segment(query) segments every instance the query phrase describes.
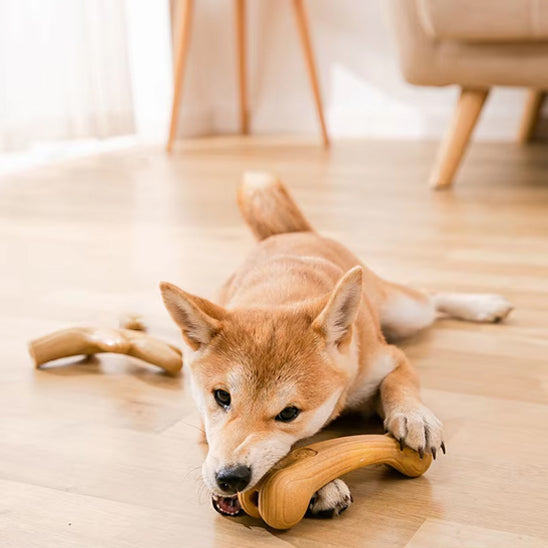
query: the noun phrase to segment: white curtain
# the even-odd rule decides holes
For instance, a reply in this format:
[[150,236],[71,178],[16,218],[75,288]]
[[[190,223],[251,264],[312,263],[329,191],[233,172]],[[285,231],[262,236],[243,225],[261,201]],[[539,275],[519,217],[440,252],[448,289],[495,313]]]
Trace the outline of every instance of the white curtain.
[[109,137],[133,133],[133,111],[128,60],[128,49],[124,0],[0,0],[0,152],[20,149],[43,141]]

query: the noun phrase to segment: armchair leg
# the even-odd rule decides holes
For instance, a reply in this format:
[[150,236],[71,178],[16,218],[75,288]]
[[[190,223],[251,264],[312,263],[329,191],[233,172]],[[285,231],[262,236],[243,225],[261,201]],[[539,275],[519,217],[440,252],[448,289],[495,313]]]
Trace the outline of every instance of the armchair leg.
[[238,76],[239,99],[240,107],[240,133],[245,135],[249,133],[248,113],[247,90],[246,84],[247,80],[246,59],[246,5],[245,0],[235,0],[235,17]]
[[432,187],[438,189],[445,188],[450,186],[461,161],[490,89],[469,89],[463,88],[445,136],[438,151],[438,155],[429,180]]
[[310,34],[307,16],[304,3],[304,0],[293,0],[292,5],[298,28],[309,77],[314,97],[315,104],[322,134],[323,143],[325,147],[329,147],[329,138],[324,117],[320,90],[311,42]]
[[177,131],[180,106],[181,94],[184,80],[190,33],[190,27],[192,15],[193,0],[183,0],[180,14],[177,43],[175,52],[174,75],[174,85],[170,126],[168,138],[166,145],[167,152],[171,152]]
[[517,139],[520,144],[525,144],[529,142],[533,135],[542,107],[547,92],[535,89],[529,89],[528,92],[525,108],[521,121]]

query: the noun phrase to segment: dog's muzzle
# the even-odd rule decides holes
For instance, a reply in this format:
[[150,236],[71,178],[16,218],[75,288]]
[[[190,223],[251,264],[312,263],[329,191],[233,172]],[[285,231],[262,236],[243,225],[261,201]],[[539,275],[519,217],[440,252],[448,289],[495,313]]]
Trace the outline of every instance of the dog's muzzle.
[[244,465],[237,465],[223,468],[216,473],[215,479],[218,486],[228,496],[213,495],[212,500],[213,507],[220,513],[224,515],[234,516],[239,514],[242,510],[239,501],[237,497],[237,493],[243,491],[249,484],[252,474],[251,468]]

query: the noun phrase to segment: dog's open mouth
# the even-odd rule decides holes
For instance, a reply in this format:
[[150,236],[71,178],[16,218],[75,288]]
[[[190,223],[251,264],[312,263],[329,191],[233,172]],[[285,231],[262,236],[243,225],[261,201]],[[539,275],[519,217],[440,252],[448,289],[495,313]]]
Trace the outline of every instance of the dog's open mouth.
[[239,515],[242,511],[242,508],[238,499],[237,495],[229,496],[224,496],[212,495],[212,502],[214,509],[222,515],[235,516]]

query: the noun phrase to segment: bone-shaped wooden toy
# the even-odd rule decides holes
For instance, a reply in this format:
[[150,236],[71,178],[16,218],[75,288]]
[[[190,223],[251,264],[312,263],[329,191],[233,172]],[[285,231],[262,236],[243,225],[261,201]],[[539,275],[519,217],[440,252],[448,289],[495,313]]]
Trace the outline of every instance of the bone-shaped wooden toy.
[[176,347],[142,332],[126,329],[99,328],[85,327],[75,327],[54,332],[34,340],[29,343],[29,351],[35,363],[36,368],[45,363],[56,359],[78,355],[89,355],[107,352],[125,354],[141,359],[159,367],[172,374],[176,373],[182,369],[182,360],[181,351]]
[[277,529],[287,529],[293,527],[304,517],[312,497],[316,491],[329,482],[355,469],[374,464],[387,464],[408,477],[417,477],[426,472],[432,461],[432,455],[426,454],[422,457],[416,452],[406,447],[402,450],[398,442],[390,435],[358,435],[332,439],[316,443],[294,450],[271,469],[255,488],[238,495],[241,506],[246,513],[254,517],[261,518],[270,526]]

